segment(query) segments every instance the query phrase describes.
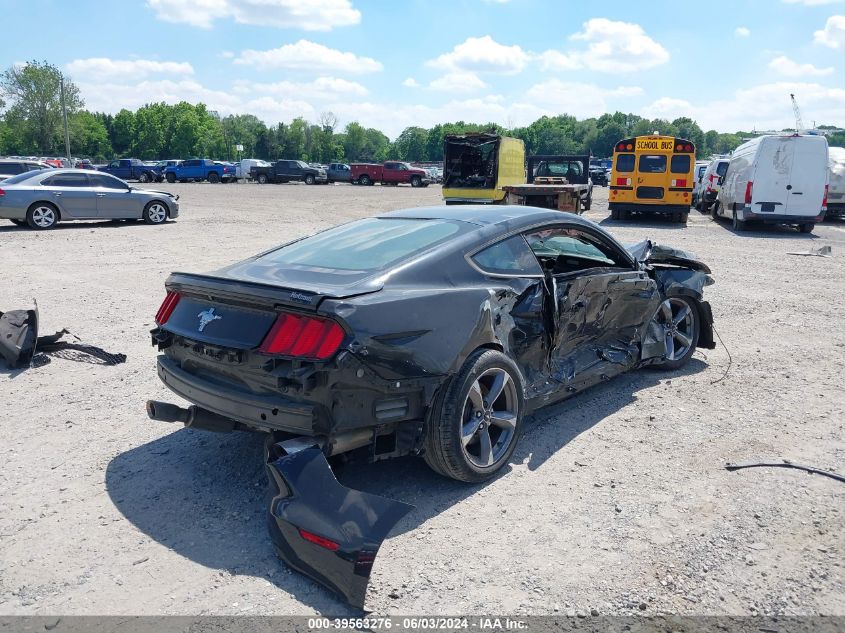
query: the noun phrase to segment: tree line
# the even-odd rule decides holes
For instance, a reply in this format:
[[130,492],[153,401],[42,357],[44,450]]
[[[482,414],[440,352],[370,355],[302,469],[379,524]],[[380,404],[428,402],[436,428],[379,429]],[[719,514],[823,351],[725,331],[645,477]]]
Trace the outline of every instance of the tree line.
[[[103,162],[120,156],[152,160],[194,156],[225,160],[242,158],[299,159],[311,162],[405,160],[415,162],[442,161],[444,134],[471,132],[494,132],[523,139],[529,154],[591,154],[598,157],[610,156],[615,143],[621,139],[655,132],[685,138],[695,143],[699,158],[729,152],[751,133],[720,133],[715,130],[703,131],[695,121],[685,116],[671,121],[617,112],[580,120],[569,114],[542,117],[527,126],[508,129],[497,124],[445,123],[428,128],[414,126],[406,128],[393,142],[380,131],[352,121],[339,130],[337,117],[331,112],[322,113],[316,123],[297,118],[290,122],[269,126],[252,114],[221,116],[201,103],[149,103],[135,110],[123,109],[115,114],[86,111],[78,88],[52,64],[34,61],[7,69],[0,77],[0,155],[65,155],[60,86],[63,81],[72,156]],[[845,145],[845,133],[829,136],[830,145]]]

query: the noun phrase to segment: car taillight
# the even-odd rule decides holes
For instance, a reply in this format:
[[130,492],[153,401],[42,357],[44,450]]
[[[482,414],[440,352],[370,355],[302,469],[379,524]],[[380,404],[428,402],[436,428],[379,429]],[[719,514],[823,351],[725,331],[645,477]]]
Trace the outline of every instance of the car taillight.
[[159,309],[156,315],[155,320],[159,326],[163,325],[167,322],[180,299],[179,293],[172,291],[168,291],[166,296]]
[[752,181],[748,181],[746,186],[745,195],[745,204],[751,204],[752,201],[753,183]]
[[278,317],[276,321],[266,336],[259,349],[261,353],[282,355],[321,360],[331,357],[339,348],[344,338],[344,331],[334,320],[282,312]]
[[331,551],[335,551],[339,549],[339,544],[331,540],[300,528],[299,531],[300,536],[305,540],[320,546]]
[[4,196],[6,195],[4,190],[1,187],[0,189],[0,197]]
[[[826,210],[828,202],[829,184],[825,184],[824,192],[822,204],[822,210]],[[3,191],[1,190],[0,190],[1,193]]]

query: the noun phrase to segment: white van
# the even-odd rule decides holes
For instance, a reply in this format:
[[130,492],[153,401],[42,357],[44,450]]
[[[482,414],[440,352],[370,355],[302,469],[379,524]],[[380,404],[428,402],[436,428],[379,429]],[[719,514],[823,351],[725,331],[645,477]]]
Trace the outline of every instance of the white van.
[[723,177],[727,170],[730,160],[726,158],[718,158],[711,161],[705,170],[702,176],[696,208],[703,213],[707,213],[715,201],[717,197]]
[[796,224],[804,234],[811,232],[815,224],[824,218],[828,183],[828,147],[826,138],[822,136],[793,134],[762,136],[740,145],[733,153],[712,213],[714,217],[732,218],[734,230],[744,230],[746,222],[751,221],[773,224]]
[[710,161],[696,161],[694,166],[692,200],[692,206],[698,208],[698,198],[702,188],[702,179]]
[[845,217],[845,148],[839,147],[829,147],[829,185],[827,201],[827,210],[826,217],[836,217],[840,218]]
[[240,162],[236,163],[235,173],[237,179],[251,179],[250,170],[252,166],[261,167],[267,167],[271,165],[267,162],[260,159],[242,159]]

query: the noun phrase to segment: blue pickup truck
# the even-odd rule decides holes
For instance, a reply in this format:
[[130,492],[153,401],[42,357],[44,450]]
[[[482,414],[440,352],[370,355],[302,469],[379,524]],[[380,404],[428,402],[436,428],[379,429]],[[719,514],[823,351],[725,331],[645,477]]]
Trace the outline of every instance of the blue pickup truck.
[[154,167],[145,164],[139,159],[130,158],[114,160],[104,166],[99,168],[99,171],[103,171],[123,180],[137,180],[143,183],[153,182],[158,178]]
[[169,183],[207,180],[211,183],[226,182],[234,182],[236,178],[234,167],[206,159],[187,159],[176,165],[165,167],[164,176]]

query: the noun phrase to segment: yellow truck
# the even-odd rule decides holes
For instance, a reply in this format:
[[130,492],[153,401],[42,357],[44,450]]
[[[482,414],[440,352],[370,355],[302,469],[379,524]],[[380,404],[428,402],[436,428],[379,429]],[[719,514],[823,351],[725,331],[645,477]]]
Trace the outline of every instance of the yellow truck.
[[505,186],[522,184],[526,182],[525,159],[525,148],[523,140],[490,133],[468,133],[456,135],[447,135],[444,140],[444,159],[443,196],[446,204],[500,204],[505,202],[506,196]]

